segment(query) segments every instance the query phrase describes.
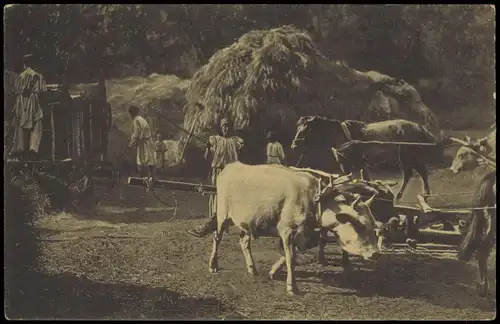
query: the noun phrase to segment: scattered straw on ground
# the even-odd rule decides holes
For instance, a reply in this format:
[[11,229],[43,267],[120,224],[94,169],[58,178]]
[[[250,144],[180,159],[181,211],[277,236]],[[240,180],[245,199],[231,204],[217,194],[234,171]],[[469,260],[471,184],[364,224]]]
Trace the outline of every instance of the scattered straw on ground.
[[[189,236],[184,231],[201,223],[204,219],[192,219],[191,214],[200,214],[206,211],[207,201],[195,198],[185,205],[178,218],[167,222],[171,215],[159,213],[159,218],[152,220],[137,212],[125,222],[120,221],[120,212],[129,212],[121,201],[111,199],[111,194],[105,201],[108,214],[99,216],[100,221],[62,216],[54,217],[70,229],[81,228],[72,232],[47,220],[40,227],[48,231],[44,236],[42,257],[44,266],[51,279],[45,287],[52,295],[42,290],[40,295],[47,305],[38,309],[46,310],[47,317],[129,319],[134,318],[161,319],[182,318],[223,319],[235,318],[256,319],[490,319],[495,315],[496,278],[495,273],[495,251],[489,261],[492,296],[486,299],[478,298],[475,289],[477,262],[464,263],[448,256],[443,246],[422,245],[417,253],[403,250],[398,246],[375,265],[351,256],[354,271],[349,274],[342,272],[340,251],[337,245],[328,243],[326,250],[329,266],[320,266],[316,263],[317,249],[300,254],[296,269],[298,285],[303,294],[292,299],[285,294],[285,272],[280,273],[275,281],[268,280],[266,274],[279,255],[276,250],[276,239],[262,238],[252,241],[252,250],[259,274],[256,278],[248,276],[239,244],[239,232],[234,227],[224,236],[219,255],[220,273],[210,274],[207,268],[212,245],[211,238],[200,239]],[[476,180],[466,174],[449,178],[443,169],[430,175],[431,184],[441,187],[441,192],[450,193],[460,188],[471,187]],[[135,187],[123,187],[129,206],[157,208],[161,204],[147,196],[141,196]],[[404,199],[410,199],[421,191],[418,179],[412,179]],[[457,198],[447,194],[441,198],[451,203]],[[82,226],[83,221],[93,226]],[[110,223],[103,221],[105,215]]]

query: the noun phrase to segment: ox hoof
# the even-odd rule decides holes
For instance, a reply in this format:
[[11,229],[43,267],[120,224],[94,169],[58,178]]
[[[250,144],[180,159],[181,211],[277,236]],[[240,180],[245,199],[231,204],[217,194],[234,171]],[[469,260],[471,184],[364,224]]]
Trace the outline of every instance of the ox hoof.
[[219,269],[218,268],[218,264],[215,260],[215,262],[210,262],[209,267],[209,272],[213,274],[217,273]]
[[478,283],[477,286],[477,292],[480,297],[484,297],[487,296],[488,292],[488,285],[485,283]]
[[247,271],[250,276],[257,276],[258,274],[257,270],[253,267],[252,267],[247,270]]
[[287,286],[287,291],[286,291],[289,296],[296,296],[296,295],[300,294],[300,293],[297,287],[291,286]]

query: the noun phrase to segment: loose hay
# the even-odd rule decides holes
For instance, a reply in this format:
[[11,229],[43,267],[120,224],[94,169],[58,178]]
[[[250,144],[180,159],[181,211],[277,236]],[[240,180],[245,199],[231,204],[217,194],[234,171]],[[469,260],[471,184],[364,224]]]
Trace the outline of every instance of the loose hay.
[[[145,223],[141,216],[135,216],[133,224],[118,223],[119,228],[101,228],[75,233],[64,233],[64,237],[79,236],[75,240],[48,242],[43,246],[43,259],[53,278],[45,285],[53,295],[40,291],[41,300],[55,301],[46,307],[53,317],[61,318],[156,319],[229,318],[266,319],[290,318],[295,319],[372,319],[376,318],[397,319],[456,319],[493,318],[494,306],[486,306],[478,300],[473,286],[477,270],[475,263],[466,264],[444,258],[437,260],[436,256],[421,254],[392,255],[377,268],[353,256],[352,263],[360,268],[351,277],[342,274],[340,248],[330,243],[326,251],[330,266],[319,268],[315,262],[305,264],[306,259],[316,257],[318,250],[311,250],[304,256],[304,264],[296,265],[299,287],[305,294],[298,299],[286,297],[283,280],[269,281],[265,275],[276,259],[275,240],[264,238],[252,241],[252,249],[260,276],[256,278],[247,277],[243,256],[238,241],[239,233],[235,228],[224,237],[220,258],[221,273],[214,275],[207,273],[206,264],[211,248],[211,240],[200,240],[186,235],[185,230],[199,224],[200,220],[188,219],[187,211],[176,220],[169,222]],[[474,180],[459,175],[442,190],[449,193],[459,186],[469,186]],[[154,206],[151,202],[136,196],[132,206]],[[199,205],[193,204],[189,206],[197,214],[207,207],[203,200]],[[409,185],[416,195],[421,187]],[[440,179],[440,175],[432,174],[433,179]],[[493,269],[491,276],[495,278]]]
[[[165,239],[163,232],[153,232],[146,240],[112,238],[106,237],[89,237],[83,236],[79,239],[44,244],[43,261],[49,274],[59,276],[69,276],[82,282],[83,290],[75,286],[72,295],[77,295],[84,299],[92,299],[91,305],[99,293],[90,285],[106,285],[106,290],[101,292],[119,306],[113,312],[107,310],[106,315],[100,316],[98,311],[91,308],[81,307],[80,316],[84,318],[91,318],[128,319],[132,318],[169,319],[222,318],[231,314],[230,309],[224,306],[223,302],[205,297],[185,296],[177,292],[175,287],[167,289],[164,285],[165,277],[169,275],[169,268],[175,266],[178,261],[165,259],[165,251],[159,247]],[[115,229],[114,233],[140,232],[142,226],[133,226],[129,225],[125,228]],[[61,302],[58,308],[63,312],[67,312],[65,303]],[[71,318],[78,317],[73,314]]]

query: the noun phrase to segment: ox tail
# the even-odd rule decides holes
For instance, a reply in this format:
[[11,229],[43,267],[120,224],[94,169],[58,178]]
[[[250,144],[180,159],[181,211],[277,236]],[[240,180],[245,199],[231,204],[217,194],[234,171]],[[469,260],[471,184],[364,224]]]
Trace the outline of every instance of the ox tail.
[[[484,229],[486,222],[485,216],[483,210],[473,210],[471,223],[463,240],[459,247],[457,258],[463,261],[469,261],[481,242],[481,235]],[[496,201],[495,193],[493,187],[496,182],[496,170],[487,174],[482,178],[479,186],[476,192],[474,207],[490,207],[495,205]],[[494,217],[497,216],[493,213]]]

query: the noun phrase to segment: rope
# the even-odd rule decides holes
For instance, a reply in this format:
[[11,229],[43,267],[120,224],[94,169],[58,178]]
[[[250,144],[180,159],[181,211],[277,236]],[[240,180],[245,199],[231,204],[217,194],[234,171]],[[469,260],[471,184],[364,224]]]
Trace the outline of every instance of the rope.
[[496,209],[496,205],[494,206],[476,207],[466,207],[458,209],[459,208],[441,208],[434,210],[437,211],[448,211],[452,212],[452,211],[456,212],[460,212],[462,210],[483,210],[488,209],[486,210]]
[[[157,200],[161,203],[169,207],[173,207],[174,208],[174,212],[172,216],[166,221],[169,222],[174,219],[177,215],[177,212],[179,205],[174,192],[172,191],[170,191],[173,197],[175,202],[175,206],[170,205],[165,202],[156,195],[154,191],[154,188],[150,187],[151,190],[150,191],[154,198]],[[144,187],[145,192],[147,192],[148,187]]]
[[[194,193],[183,200],[182,200],[180,204],[179,203],[174,191],[172,190],[168,190],[172,195],[174,199],[175,203],[175,206],[167,203],[157,196],[154,190],[154,188],[148,181],[144,187],[144,191],[148,194],[148,191],[152,194],[154,198],[164,205],[169,207],[173,207],[174,209],[174,213],[172,217],[167,220],[167,222],[169,222],[174,219],[177,215],[178,208],[183,205],[187,203],[187,201],[193,197],[198,193]],[[207,181],[210,177],[209,175],[203,182]],[[203,196],[205,191],[201,191]],[[200,183],[200,188],[202,185],[202,183]]]
[[203,138],[198,136],[182,127],[178,125],[172,121],[168,118],[163,115],[162,113],[158,112],[158,110],[154,109],[157,114],[162,118],[175,127],[190,135],[195,138],[204,143],[206,142],[206,138]]
[[[144,185],[144,190],[146,193],[150,192],[153,197],[162,204],[168,207],[174,208],[174,212],[173,216],[166,221],[168,222],[174,219],[177,215],[178,208],[186,203],[190,199],[195,196],[196,192],[185,199],[179,204],[178,200],[173,190],[168,190],[172,195],[176,204],[172,205],[166,202],[156,195],[155,190],[154,192],[154,187],[150,185],[148,180],[145,187]],[[127,147],[121,154],[117,154],[118,158],[124,158],[126,154],[129,149],[128,145]],[[190,133],[181,127],[174,124],[174,125],[188,133]],[[209,175],[203,182],[206,182],[210,177]],[[168,120],[168,119],[160,114],[160,116]],[[202,185],[200,182],[200,188]],[[201,194],[204,195],[204,192]],[[149,177],[151,176],[149,173]],[[199,137],[194,136],[197,138]]]

